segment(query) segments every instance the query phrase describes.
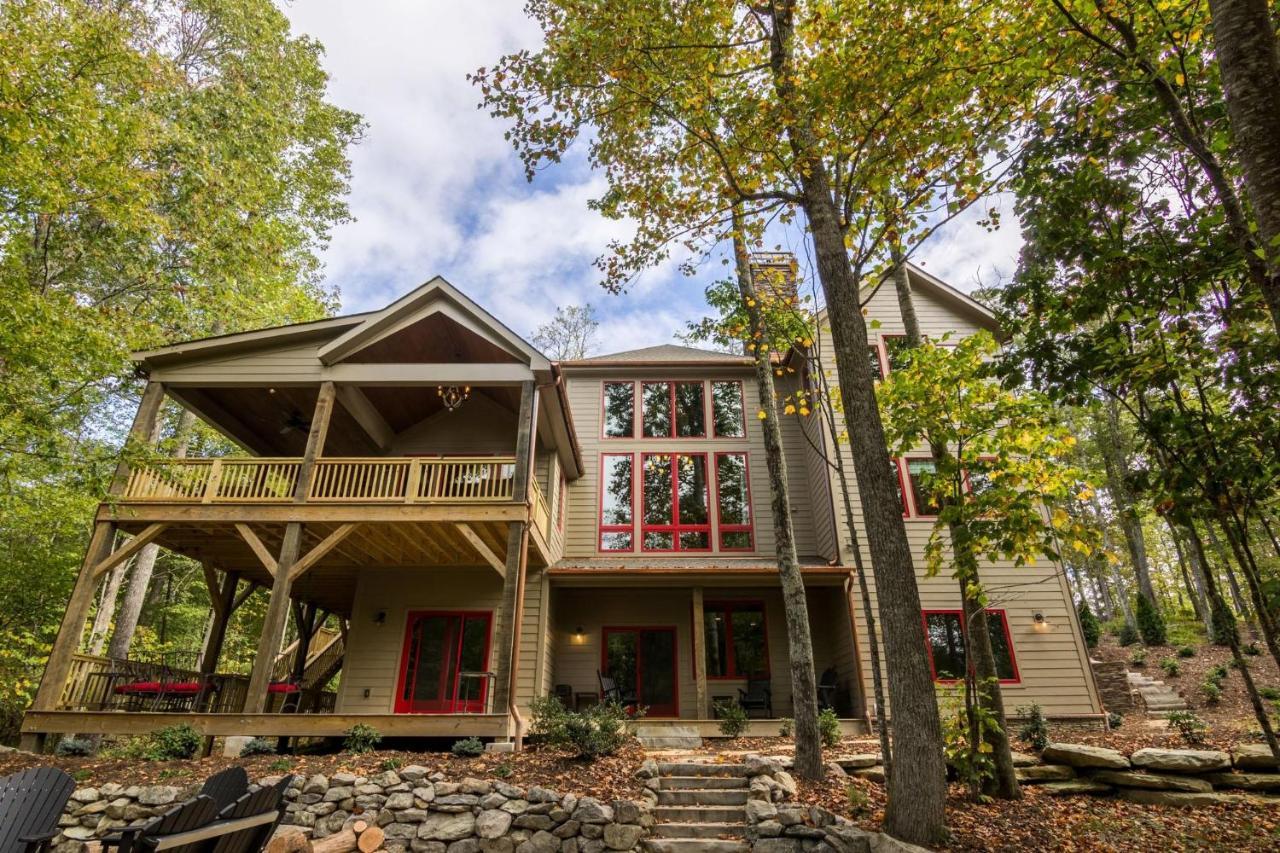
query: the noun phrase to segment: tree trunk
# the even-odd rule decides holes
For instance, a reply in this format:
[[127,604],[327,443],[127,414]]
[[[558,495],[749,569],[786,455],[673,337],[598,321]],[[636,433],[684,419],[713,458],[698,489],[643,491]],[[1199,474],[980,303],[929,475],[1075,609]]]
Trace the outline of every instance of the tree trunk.
[[1114,499],[1140,593],[1157,610],[1159,605],[1152,583],[1141,522],[1136,510],[1134,499],[1125,480],[1129,471],[1129,460],[1125,447],[1120,423],[1118,406],[1114,400],[1108,399],[1103,408],[1104,416],[1097,419],[1097,426],[1103,453],[1108,491]]
[[101,592],[98,608],[92,626],[88,648],[88,654],[95,656],[102,654],[117,606],[119,591],[129,567],[129,560],[121,563],[111,570]]
[[[142,610],[146,601],[155,564],[159,551],[159,545],[149,543],[140,551],[135,559],[123,602],[120,606],[107,656],[116,659],[127,659]],[[196,416],[185,408],[180,415],[175,436],[176,441],[174,453],[175,458],[185,458]],[[158,441],[162,424],[159,418],[151,440],[152,446]]]
[[817,688],[805,587],[795,548],[785,459],[776,403],[768,335],[753,280],[740,212],[735,207],[733,244],[739,290],[757,343],[747,354],[753,356],[756,378],[769,479],[776,558],[784,606],[792,685],[795,747],[795,770],[803,779],[820,780],[825,776],[822,758],[822,746],[818,725]]
[[1210,0],[1215,50],[1220,70],[1230,124],[1232,142],[1242,168],[1245,186],[1258,228],[1259,244],[1265,252],[1266,278],[1261,291],[1276,329],[1280,333],[1280,57],[1268,0]]
[[1174,544],[1178,560],[1194,606],[1196,616],[1204,625],[1208,636],[1213,637],[1212,613],[1207,598],[1202,569],[1194,552],[1189,553],[1184,549],[1180,532],[1170,519],[1166,518],[1170,534]]
[[1267,605],[1267,601],[1256,568],[1247,549],[1247,544],[1242,542],[1223,511],[1219,509],[1219,520],[1228,543],[1245,578],[1254,606],[1255,621],[1262,635],[1269,652],[1279,667],[1280,665],[1280,640],[1277,636],[1276,626]]
[[771,73],[780,104],[791,111],[784,128],[798,167],[802,188],[801,205],[808,221],[831,328],[842,401],[876,584],[888,669],[891,707],[894,720],[894,772],[889,779],[884,827],[891,836],[917,844],[937,843],[944,839],[946,786],[939,710],[921,624],[921,608],[915,572],[874,389],[874,380],[866,354],[868,341],[859,298],[859,278],[851,267],[825,164],[812,128],[796,118],[806,112],[794,87],[792,61],[794,0],[781,0],[772,7]]

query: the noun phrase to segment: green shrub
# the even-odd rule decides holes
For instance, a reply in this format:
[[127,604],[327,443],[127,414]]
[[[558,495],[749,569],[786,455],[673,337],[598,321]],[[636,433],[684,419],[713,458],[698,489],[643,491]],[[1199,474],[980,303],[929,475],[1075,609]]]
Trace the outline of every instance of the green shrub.
[[1220,686],[1222,681],[1229,675],[1229,669],[1224,665],[1217,665],[1206,672],[1206,679],[1211,681]]
[[1110,711],[1108,714],[1108,724],[1111,729],[1117,729],[1121,727],[1123,723],[1123,716],[1121,713],[1114,711]]
[[147,751],[147,757],[154,761],[177,760],[188,760],[195,757],[203,742],[203,736],[187,723],[162,728],[152,733]]
[[1086,601],[1081,601],[1077,611],[1082,633],[1088,648],[1095,648],[1101,637],[1102,627]]
[[1258,689],[1260,697],[1269,701],[1273,701],[1280,700],[1280,688],[1269,686],[1265,686]]
[[785,738],[793,737],[794,727],[794,722],[792,718],[784,718],[780,720],[779,731],[779,736]]
[[478,737],[468,737],[454,742],[451,747],[451,752],[454,756],[463,757],[476,757],[482,755],[485,751],[485,744]]
[[977,703],[972,706],[978,728],[979,748],[972,750],[970,740],[970,718],[958,690],[951,694],[950,699],[940,708],[945,762],[960,781],[973,791],[981,791],[995,776],[995,764],[992,754],[983,739],[990,723],[994,723],[994,717]]
[[1144,667],[1147,659],[1147,652],[1146,648],[1139,646],[1132,651],[1130,655],[1130,664],[1135,667],[1140,668]]
[[271,762],[268,766],[268,770],[274,773],[283,773],[293,768],[293,763],[290,758],[282,757]]
[[1215,646],[1225,647],[1230,645],[1232,638],[1238,636],[1238,631],[1235,616],[1224,606],[1223,608],[1214,610],[1211,616],[1211,625],[1210,640]]
[[1244,655],[1258,657],[1261,653],[1260,649],[1255,642],[1251,642],[1248,644],[1243,646],[1241,650]]
[[403,760],[397,757],[390,757],[381,761],[378,768],[383,771],[392,771],[399,770],[403,765]]
[[1179,710],[1169,712],[1167,716],[1167,724],[1169,728],[1177,730],[1182,738],[1189,745],[1196,746],[1204,743],[1204,734],[1209,727],[1195,712]]
[[508,763],[505,762],[492,769],[492,773],[500,779],[504,779],[508,778],[514,774],[514,768]]
[[1178,659],[1171,657],[1166,657],[1160,661],[1160,666],[1164,674],[1168,677],[1176,677],[1180,675],[1180,665]]
[[1143,596],[1139,595],[1136,602],[1135,616],[1138,630],[1145,645],[1152,646],[1165,645],[1167,636],[1165,621],[1158,608]]
[[92,756],[95,751],[95,746],[92,740],[85,738],[68,737],[61,740],[55,748],[55,755],[62,757],[85,757]]
[[1049,729],[1039,704],[1034,703],[1026,708],[1017,708],[1017,714],[1025,718],[1025,722],[1019,732],[1019,737],[1038,752],[1043,750],[1049,743]]
[[1136,627],[1132,624],[1126,621],[1122,626],[1117,636],[1118,643],[1122,646],[1129,646],[1138,642],[1140,638]]
[[839,745],[842,735],[839,719],[834,709],[826,708],[819,713],[818,720],[818,726],[820,738],[824,747],[831,749]]
[[346,731],[343,747],[346,752],[357,755],[374,751],[383,738],[376,728],[362,723],[353,726]]
[[579,758],[591,758],[616,752],[630,738],[629,723],[643,715],[643,708],[628,714],[627,708],[616,702],[601,703],[581,712],[569,711],[555,696],[544,696],[532,702],[532,716],[531,733],[538,736],[550,745],[570,750]]
[[747,730],[749,721],[747,713],[736,700],[732,699],[715,703],[714,712],[719,721],[718,726],[721,733],[728,737],[733,738],[739,737]]
[[240,752],[240,757],[247,757],[257,755],[271,755],[276,753],[276,745],[267,739],[259,737],[254,737],[247,742],[242,748]]
[[850,783],[846,785],[846,801],[851,816],[856,817],[863,815],[870,811],[871,806],[869,798],[863,790],[856,785]]
[[1218,683],[1211,681],[1206,681],[1200,685],[1200,693],[1206,704],[1214,705],[1218,703],[1221,698],[1222,690]]
[[1178,656],[1182,658],[1191,658],[1195,656],[1196,652],[1195,646],[1185,645],[1180,647],[1177,651]]

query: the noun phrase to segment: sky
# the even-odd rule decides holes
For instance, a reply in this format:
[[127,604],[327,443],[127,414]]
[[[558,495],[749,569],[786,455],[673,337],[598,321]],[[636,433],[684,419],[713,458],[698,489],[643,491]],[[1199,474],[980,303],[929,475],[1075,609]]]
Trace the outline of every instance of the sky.
[[[295,33],[311,36],[325,46],[332,102],[361,114],[369,125],[362,141],[353,148],[350,206],[354,221],[338,226],[324,255],[327,285],[339,289],[343,313],[379,308],[438,274],[446,278],[526,338],[561,305],[591,303],[600,321],[598,353],[671,342],[687,322],[706,315],[702,292],[722,267],[704,266],[705,275],[686,278],[671,264],[644,275],[626,295],[606,294],[592,263],[612,239],[628,236],[627,223],[607,220],[587,207],[604,189],[603,177],[591,170],[581,151],[529,183],[511,146],[503,137],[506,125],[477,108],[479,94],[465,75],[511,51],[538,46],[538,33],[516,0],[470,0],[461,4],[412,0],[296,0],[283,6]],[[964,291],[1013,272],[1020,241],[1016,223],[1005,205],[1003,228],[990,235],[968,215],[938,232],[919,250],[914,261]],[[797,241],[795,248],[805,274],[805,253]]]

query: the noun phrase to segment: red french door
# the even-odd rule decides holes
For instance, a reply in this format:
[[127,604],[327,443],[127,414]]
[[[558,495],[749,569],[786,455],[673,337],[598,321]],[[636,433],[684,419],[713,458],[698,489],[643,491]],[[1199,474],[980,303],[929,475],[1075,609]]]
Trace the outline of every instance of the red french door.
[[395,713],[484,713],[488,679],[481,677],[467,677],[463,673],[478,673],[486,670],[489,654],[491,614],[486,612],[441,611],[411,611],[408,617],[399,681],[394,707]]
[[672,717],[679,716],[676,641],[675,627],[608,627],[603,630],[603,670],[619,687],[627,698],[634,696],[639,705],[645,708],[648,716]]

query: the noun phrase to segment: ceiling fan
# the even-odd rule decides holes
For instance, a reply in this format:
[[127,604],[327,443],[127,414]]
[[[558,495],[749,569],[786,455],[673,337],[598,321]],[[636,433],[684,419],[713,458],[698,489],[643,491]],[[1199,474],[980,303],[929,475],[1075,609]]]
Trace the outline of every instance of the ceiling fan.
[[309,432],[311,426],[310,422],[304,418],[300,411],[293,409],[290,414],[279,431],[280,435],[285,435],[295,430],[301,432]]

